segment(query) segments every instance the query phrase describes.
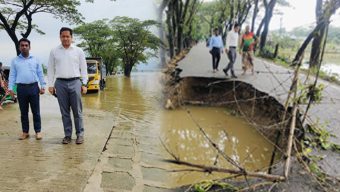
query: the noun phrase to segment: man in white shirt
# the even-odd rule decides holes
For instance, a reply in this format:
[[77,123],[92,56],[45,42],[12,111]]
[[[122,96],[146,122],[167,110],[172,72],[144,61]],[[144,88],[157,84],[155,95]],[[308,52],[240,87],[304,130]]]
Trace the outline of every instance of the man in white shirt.
[[237,77],[234,72],[234,64],[236,60],[238,43],[239,43],[239,25],[236,23],[231,31],[228,32],[226,42],[226,47],[225,52],[226,52],[228,56],[229,62],[226,68],[223,69],[223,73],[224,72],[226,76],[228,76],[228,72],[230,69],[233,78],[237,78]]
[[76,140],[76,144],[82,144],[84,141],[84,130],[82,108],[81,93],[86,94],[87,90],[87,86],[86,85],[88,80],[86,59],[83,50],[76,46],[72,45],[72,39],[73,31],[69,28],[64,27],[60,29],[60,35],[61,45],[51,50],[48,65],[48,79],[49,87],[48,89],[51,94],[56,94],[61,111],[65,137],[62,142],[63,144],[67,144],[71,142],[72,132],[72,122],[70,114],[70,107],[72,109],[77,138]]

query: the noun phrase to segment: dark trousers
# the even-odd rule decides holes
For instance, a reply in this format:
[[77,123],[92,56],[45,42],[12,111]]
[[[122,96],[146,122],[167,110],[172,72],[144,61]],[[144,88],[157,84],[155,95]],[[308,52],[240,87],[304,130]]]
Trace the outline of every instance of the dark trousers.
[[219,48],[213,47],[212,51],[211,49],[212,59],[212,63],[213,69],[218,69],[219,61],[220,61],[221,53]]
[[31,109],[33,115],[34,129],[36,133],[40,132],[41,131],[41,127],[40,106],[40,92],[39,88],[38,83],[34,83],[32,84],[18,84],[17,89],[17,97],[21,113],[21,117],[22,131],[26,133],[30,132],[29,131],[29,118],[28,114],[30,105]]
[[236,59],[237,54],[236,52],[236,48],[230,48],[227,54],[228,56],[229,62],[227,66],[226,71],[227,73],[230,69],[231,71],[231,73],[234,77],[235,75],[234,70],[234,66]]

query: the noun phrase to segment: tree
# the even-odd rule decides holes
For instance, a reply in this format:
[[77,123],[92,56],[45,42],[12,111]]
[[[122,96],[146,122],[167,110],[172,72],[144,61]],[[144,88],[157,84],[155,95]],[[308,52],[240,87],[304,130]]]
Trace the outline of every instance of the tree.
[[183,47],[185,47],[185,43],[184,43],[186,39],[192,39],[191,34],[193,19],[196,12],[200,3],[198,0],[170,0],[167,5],[166,14],[167,16],[166,21],[168,29],[168,39],[170,56],[171,58],[182,51]]
[[38,26],[33,23],[33,15],[41,13],[45,13],[52,14],[55,18],[60,19],[66,21],[70,23],[80,23],[83,19],[82,15],[78,11],[76,6],[80,5],[80,0],[54,0],[56,1],[48,0],[0,0],[1,5],[0,10],[0,28],[4,29],[12,40],[15,45],[16,51],[18,55],[20,53],[18,45],[19,36],[26,38],[31,34],[32,30],[35,30],[39,33],[44,33],[38,29]]
[[260,44],[259,46],[261,51],[262,51],[265,45],[269,29],[269,25],[272,17],[275,5],[277,1],[275,0],[270,0],[270,2],[267,2],[267,0],[263,0],[264,5],[265,9],[265,15],[263,19],[264,20],[263,27],[264,27],[262,32],[261,35],[260,40]]
[[[270,22],[274,12],[275,6],[278,4],[282,6],[290,6],[290,5],[287,0],[270,0],[268,3],[268,0],[263,0],[263,4],[265,9],[265,14],[257,30],[256,35],[256,36],[260,36],[260,43],[259,48],[260,46],[260,51],[263,51],[264,47],[265,47],[268,33],[269,29]],[[262,33],[260,32],[262,31]],[[260,34],[261,33],[261,36]]]
[[[335,14],[336,10],[340,8],[340,1],[338,0],[330,0],[326,2],[325,2],[323,14],[320,21],[315,27],[312,31],[306,38],[302,44],[297,52],[293,61],[293,65],[298,65],[302,64],[300,62],[302,59],[304,52],[308,45],[313,39],[318,32],[324,28],[326,28],[327,29],[329,25],[331,16],[334,14]],[[317,72],[319,72],[321,65],[320,61],[316,67],[318,68]],[[327,39],[325,38],[323,38],[323,42],[324,44]],[[310,68],[312,67],[311,65]]]
[[111,75],[118,65],[118,57],[117,57],[114,43],[113,32],[111,28],[109,27],[107,18],[102,20],[98,20],[90,23],[86,23],[79,26],[74,29],[75,35],[80,37],[83,41],[77,46],[83,47],[86,52],[92,57],[101,57],[106,67],[106,72]]
[[[163,20],[163,14],[165,9],[170,1],[171,0],[163,0],[160,3],[159,7],[158,5],[158,15],[157,22],[162,26],[158,27],[159,36],[162,42],[165,42]],[[160,51],[161,63],[163,66],[166,62],[166,54],[165,47],[163,46],[161,46],[159,51]]]
[[148,58],[153,57],[157,57],[156,53],[159,48],[161,44],[161,40],[155,35],[151,33],[150,28],[159,24],[155,21],[151,20],[140,21],[140,20],[127,17],[116,17],[109,23],[112,30],[116,48],[117,55],[121,58],[124,70],[124,76],[130,77],[133,66],[140,62],[146,62]]
[[[326,27],[324,27],[315,33],[315,34],[314,38],[312,42],[312,47],[310,57],[310,66],[314,66],[315,68],[319,62],[320,56],[321,44],[325,35],[326,29]],[[322,22],[323,11],[322,6],[323,8],[323,0],[316,0],[316,9],[315,7],[316,22],[318,25],[321,21]]]
[[256,19],[259,9],[258,8],[258,4],[259,0],[255,0],[254,3],[255,4],[253,12],[252,22],[251,27],[251,31],[254,32],[255,28],[255,23]]
[[[219,1],[206,2],[201,5],[198,14],[204,20],[199,24],[204,25],[209,24],[209,31],[212,31],[212,28],[218,28],[222,33],[222,37],[225,42],[227,31],[231,30],[235,22],[241,25],[244,23],[249,13],[249,11],[252,5],[253,0],[217,0]],[[204,26],[200,27],[204,29]]]

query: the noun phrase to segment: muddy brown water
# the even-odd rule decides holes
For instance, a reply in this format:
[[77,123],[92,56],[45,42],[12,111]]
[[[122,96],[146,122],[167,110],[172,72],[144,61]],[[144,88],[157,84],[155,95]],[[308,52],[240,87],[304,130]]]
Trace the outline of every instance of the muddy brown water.
[[[143,177],[150,180],[156,180],[160,178],[169,187],[175,187],[195,183],[204,180],[221,178],[227,176],[224,174],[210,174],[195,172],[181,172],[177,173],[167,172],[173,170],[184,169],[184,167],[168,164],[161,163],[161,159],[168,159],[172,157],[165,151],[160,141],[161,139],[169,149],[173,153],[181,159],[193,163],[209,165],[214,165],[226,168],[234,168],[223,159],[210,145],[199,130],[197,124],[202,127],[210,138],[227,154],[233,159],[248,170],[259,170],[266,171],[266,167],[268,167],[273,149],[273,146],[242,118],[232,115],[230,111],[223,107],[206,107],[188,106],[175,110],[166,110],[162,108],[161,85],[160,81],[162,73],[151,72],[149,73],[135,73],[129,78],[118,76],[108,78],[106,90],[97,94],[89,94],[84,97],[84,107],[111,112],[114,114],[115,123],[117,128],[125,130],[128,134],[132,132],[137,136],[140,143],[138,148],[142,154],[141,159]],[[151,166],[156,168],[147,168]],[[190,110],[191,116],[188,113]]]

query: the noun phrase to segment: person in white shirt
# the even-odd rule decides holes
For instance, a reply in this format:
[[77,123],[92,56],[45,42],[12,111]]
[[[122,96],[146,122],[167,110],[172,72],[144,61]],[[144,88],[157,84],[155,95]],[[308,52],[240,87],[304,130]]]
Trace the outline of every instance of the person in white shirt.
[[62,142],[63,144],[67,144],[71,142],[72,132],[72,122],[70,114],[70,108],[72,108],[77,139],[76,140],[76,144],[82,144],[84,141],[84,130],[82,108],[81,93],[86,94],[87,90],[87,86],[86,85],[88,80],[87,71],[87,64],[83,50],[76,46],[72,45],[73,32],[71,28],[64,27],[60,29],[60,35],[61,45],[51,50],[48,65],[48,81],[49,87],[48,89],[51,94],[56,94],[60,108],[65,136]]
[[223,47],[224,49],[222,38],[220,34],[219,36],[219,32],[218,28],[215,28],[214,31],[214,35],[210,38],[209,45],[209,51],[212,55],[212,65],[214,74],[217,70],[218,72],[218,67],[221,55],[222,52],[223,54]]
[[238,43],[239,43],[239,25],[236,23],[231,31],[229,31],[227,35],[225,52],[226,52],[228,56],[229,62],[226,68],[223,69],[223,73],[224,72],[227,77],[229,69],[233,78],[237,78],[234,71],[234,65],[236,60]]

